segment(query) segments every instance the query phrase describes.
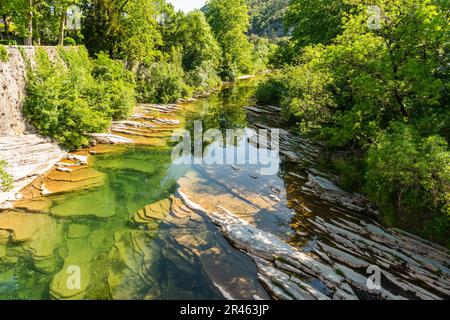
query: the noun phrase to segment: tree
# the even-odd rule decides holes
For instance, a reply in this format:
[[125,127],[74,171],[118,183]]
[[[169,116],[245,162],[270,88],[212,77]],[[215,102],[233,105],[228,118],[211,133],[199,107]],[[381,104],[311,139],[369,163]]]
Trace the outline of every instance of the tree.
[[25,42],[26,45],[32,45],[33,43],[33,23],[34,9],[35,11],[34,4],[35,6],[34,0],[28,0],[28,4],[27,21],[27,36]]
[[182,46],[183,62],[183,66],[186,71],[190,71],[201,65],[205,61],[210,61],[215,68],[219,67],[221,55],[221,50],[202,11],[197,10],[189,13],[184,17],[178,31],[178,43]]
[[[353,150],[365,162],[359,166],[364,173],[363,183],[366,194],[380,206],[383,217],[390,222],[415,231],[433,230],[435,236],[441,241],[448,239],[450,223],[450,199],[448,170],[450,113],[448,72],[449,26],[448,5],[435,0],[345,0],[344,5],[352,5],[352,10],[346,15],[339,35],[323,43],[303,47],[296,63],[284,70],[279,83],[284,84],[282,106],[296,116],[301,131],[322,138],[332,150]],[[311,29],[305,36],[297,39],[313,39],[320,34]]]
[[72,5],[79,4],[80,0],[54,0],[52,1],[53,11],[57,14],[59,22],[58,33],[58,45],[63,45],[64,43],[65,31],[67,15],[67,11],[70,5]]
[[249,9],[244,0],[231,0],[227,1],[215,0],[211,0],[207,2],[206,11],[207,20],[211,27],[214,33],[216,38],[222,49],[222,77],[226,79],[233,79],[239,73],[244,73],[252,71],[252,47],[246,36],[249,25]]
[[15,2],[13,1],[6,1],[2,0],[1,2],[0,0],[0,16],[3,20],[5,34],[8,39],[10,35],[10,24],[11,18],[14,13],[15,7]]
[[162,43],[161,33],[158,29],[158,24],[157,20],[160,14],[158,0],[93,0],[89,2],[85,1],[83,5],[84,18],[82,22],[82,32],[84,36],[86,46],[92,55],[101,51],[108,52],[113,59],[122,59],[132,64],[135,64],[140,61],[152,60],[160,54],[158,48]]
[[346,0],[291,0],[287,10],[285,20],[286,28],[291,30],[292,34],[292,39],[298,49],[311,44],[329,44],[337,35],[341,33],[343,24],[342,20],[346,12],[349,12],[350,6]]
[[250,8],[250,20],[251,22],[250,33],[263,37],[273,38],[280,37],[287,35],[284,24],[284,19],[287,7],[290,1],[288,0],[247,0],[248,5]]
[[[414,0],[375,1],[383,13],[379,29],[370,29],[367,24],[370,18],[367,7],[370,2],[351,0],[357,6],[354,12],[349,16],[341,34],[334,39],[332,44],[325,46],[318,45],[306,48],[299,64],[294,70],[299,70],[296,77],[292,77],[292,96],[286,101],[294,110],[303,119],[310,119],[316,128],[327,127],[333,144],[344,146],[348,143],[357,143],[361,145],[372,142],[380,130],[388,127],[391,121],[405,119],[418,125],[429,134],[437,133],[444,134],[445,128],[449,128],[448,91],[448,84],[443,73],[447,59],[445,52],[448,48],[448,33],[442,31],[448,29],[448,18],[444,12],[430,0],[418,2]],[[296,82],[302,75],[307,78],[302,82]],[[315,86],[315,94],[311,95],[311,84]],[[322,109],[316,116],[315,105]]]
[[371,198],[377,202],[383,210],[383,216],[388,223],[398,225],[408,229],[418,229],[423,232],[432,231],[431,238],[449,240],[450,222],[450,153],[448,145],[444,139],[437,135],[422,137],[413,126],[395,122],[392,126],[392,133],[381,134],[371,147],[366,157],[367,172],[365,176],[366,180],[365,188]]

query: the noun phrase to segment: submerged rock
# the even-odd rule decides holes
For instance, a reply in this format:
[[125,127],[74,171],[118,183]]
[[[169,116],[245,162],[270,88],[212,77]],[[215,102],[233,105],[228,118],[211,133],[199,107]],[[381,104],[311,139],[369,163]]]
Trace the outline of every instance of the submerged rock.
[[95,250],[87,244],[85,239],[75,239],[67,242],[68,253],[64,260],[64,264],[61,270],[57,273],[54,276],[50,286],[50,293],[52,298],[60,300],[71,299],[79,300],[85,297],[86,291],[89,288],[91,276],[91,261],[95,255]]
[[7,212],[5,213],[0,213],[0,231],[10,233],[10,238],[13,243],[20,244],[24,250],[30,254],[36,268],[44,272],[50,273],[54,271],[56,263],[54,252],[61,242],[61,226],[53,219],[47,215],[43,214],[16,212]]
[[171,203],[169,199],[165,199],[152,204],[148,205],[143,209],[138,211],[133,218],[134,222],[141,223],[152,225],[156,227],[158,222],[162,221],[166,217],[169,212],[170,207]]

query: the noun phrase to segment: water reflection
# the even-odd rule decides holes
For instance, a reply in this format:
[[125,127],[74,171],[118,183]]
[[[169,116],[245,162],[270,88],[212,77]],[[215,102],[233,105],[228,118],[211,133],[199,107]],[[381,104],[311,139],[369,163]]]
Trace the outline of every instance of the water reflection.
[[[50,201],[48,212],[32,213],[14,211],[0,215],[0,299],[222,299],[226,297],[249,299],[268,297],[257,280],[255,266],[247,256],[231,247],[207,218],[198,215],[181,206],[173,196],[177,181],[187,170],[173,170],[170,149],[157,149],[146,147],[129,147],[113,153],[98,154],[94,158],[93,168],[104,174],[103,185],[82,191],[69,192],[45,198]],[[207,127],[245,127],[245,112],[243,108],[251,91],[244,86],[239,89],[229,88],[219,95],[214,95],[200,106],[200,118],[204,120]],[[67,286],[71,274],[67,272],[71,266],[78,266],[81,272],[81,287],[73,289]],[[162,200],[171,204],[164,213],[145,212],[145,208]],[[143,219],[139,220],[136,215],[144,210]],[[195,118],[191,116],[188,126]]]

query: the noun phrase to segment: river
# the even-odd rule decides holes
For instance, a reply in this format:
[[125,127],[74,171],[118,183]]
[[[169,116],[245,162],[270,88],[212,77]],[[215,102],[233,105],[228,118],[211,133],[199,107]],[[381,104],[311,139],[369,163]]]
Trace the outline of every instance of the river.
[[[418,240],[420,252],[412,250],[407,244],[413,236],[394,231],[388,234],[374,220],[377,214],[366,201],[347,194],[331,183],[333,177],[310,170],[320,147],[286,131],[287,125],[274,107],[256,107],[252,97],[259,78],[239,82],[209,96],[169,110],[159,107],[159,128],[141,126],[148,115],[142,106],[132,120],[140,123],[137,130],[135,122],[116,124],[114,132],[125,139],[132,135],[136,144],[112,145],[99,145],[76,153],[89,159],[89,165],[75,163],[70,159],[25,190],[23,200],[18,202],[16,209],[0,214],[0,299],[267,299],[271,296],[298,298],[289,287],[277,295],[274,281],[254,256],[237,249],[205,212],[221,209],[234,214],[245,224],[265,234],[271,234],[293,247],[332,267],[331,271],[346,279],[353,288],[342,293],[318,271],[298,277],[317,292],[312,297],[370,297],[345,267],[336,267],[337,261],[362,275],[368,265],[381,261],[392,278],[387,286],[390,291],[382,298],[395,298],[397,294],[410,299],[419,293],[424,297],[446,297],[448,293],[448,252],[444,249]],[[231,145],[222,145],[219,140],[202,145],[206,159],[223,155],[223,159],[239,156],[240,148],[247,140],[244,132],[269,128],[281,128],[280,147],[276,149],[265,140],[248,144],[247,155],[263,151],[269,163],[210,164],[197,162],[185,154],[183,165],[172,162],[172,149],[177,144],[169,139],[175,128],[186,128],[194,138],[194,120],[202,120],[203,131],[213,128],[224,134],[226,129],[242,129]],[[368,245],[341,231],[339,237],[333,234],[333,225],[374,242]],[[432,248],[424,259],[414,257]],[[414,285],[403,290],[399,284],[404,282]],[[423,275],[423,279],[413,278],[414,272]],[[269,166],[273,170],[266,173],[261,169]],[[437,281],[442,291],[432,287]],[[401,278],[407,269],[412,274]],[[389,250],[398,250],[398,255],[391,254]],[[203,209],[196,211],[192,203]],[[330,192],[318,192],[318,187]]]

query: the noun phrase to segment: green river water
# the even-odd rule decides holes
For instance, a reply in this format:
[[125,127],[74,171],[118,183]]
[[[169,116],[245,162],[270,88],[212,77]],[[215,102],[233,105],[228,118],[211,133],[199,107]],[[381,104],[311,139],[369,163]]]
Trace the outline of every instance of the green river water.
[[[94,157],[93,167],[106,175],[105,183],[101,187],[49,197],[52,202],[49,213],[23,213],[23,226],[42,224],[29,240],[15,241],[0,233],[0,299],[49,299],[53,298],[118,299],[223,299],[224,295],[205,273],[201,261],[171,239],[171,232],[180,227],[167,224],[156,224],[151,229],[135,223],[131,219],[137,211],[148,205],[167,198],[175,192],[177,179],[189,168],[171,169],[171,148],[127,147],[119,152],[100,154]],[[194,111],[185,114],[187,127],[192,127],[193,119],[202,119],[205,127],[225,128],[245,127],[247,121],[244,106],[249,104],[255,85],[255,81],[247,81],[240,85],[231,87],[195,103]],[[248,278],[260,292],[261,297],[265,294],[257,284],[255,267],[246,256],[233,248],[222,237],[215,226],[206,219],[191,232],[199,232],[204,235],[206,247],[220,247],[226,254],[225,258],[236,264],[227,268],[230,274],[239,269],[239,276]],[[64,288],[68,276],[66,271],[72,264],[81,268],[81,295],[73,295]],[[51,293],[58,292],[58,297]]]

